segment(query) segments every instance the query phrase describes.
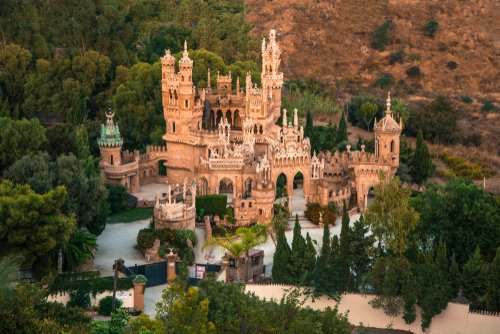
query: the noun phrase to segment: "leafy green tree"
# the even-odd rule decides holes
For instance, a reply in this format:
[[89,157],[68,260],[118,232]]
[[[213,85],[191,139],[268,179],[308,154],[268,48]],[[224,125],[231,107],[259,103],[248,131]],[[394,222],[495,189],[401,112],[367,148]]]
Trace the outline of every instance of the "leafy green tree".
[[351,275],[350,256],[350,243],[351,245],[349,223],[350,221],[346,203],[344,200],[343,205],[342,222],[339,242],[339,268],[338,268],[341,285],[341,291],[350,290],[353,288],[353,284]]
[[411,174],[414,181],[420,184],[426,181],[432,174],[435,168],[435,166],[432,161],[427,145],[424,140],[423,134],[422,130],[418,130],[416,149],[414,154],[412,163],[411,168]]
[[411,204],[420,213],[420,219],[415,232],[421,244],[428,244],[433,240],[442,240],[446,244],[448,253],[455,254],[458,265],[462,267],[478,245],[481,249],[487,261],[491,261],[494,256],[498,244],[495,240],[500,240],[500,213],[498,209],[498,198],[485,191],[472,183],[459,179],[451,179],[443,186],[432,185],[427,191],[412,199]]
[[32,57],[30,51],[23,48],[18,45],[13,44],[9,44],[0,49],[0,91],[5,91],[10,100],[13,105],[18,105],[22,102],[23,96],[23,89],[28,70]]
[[336,139],[336,144],[339,144],[343,142],[348,140],[348,129],[347,124],[346,117],[344,112],[342,112],[338,127],[338,129]]
[[451,285],[452,295],[455,296],[457,295],[460,289],[461,281],[461,275],[459,267],[457,261],[456,263],[456,258],[455,253],[453,253],[450,264],[449,269],[449,274]]
[[361,117],[365,124],[368,131],[370,130],[370,125],[374,118],[377,114],[378,110],[378,108],[376,104],[372,102],[366,102],[361,105],[360,109],[360,113]]
[[488,272],[487,267],[481,255],[479,247],[477,247],[474,253],[470,257],[468,262],[464,264],[462,274],[462,279],[463,295],[471,302],[471,306],[475,308],[483,306],[483,300],[487,292],[488,280]]
[[91,155],[89,145],[88,134],[86,129],[84,125],[81,125],[77,127],[76,132],[75,147],[76,145],[76,156],[81,160],[86,160]]
[[76,267],[85,263],[90,259],[94,258],[94,251],[97,250],[97,241],[96,236],[86,230],[76,229],[71,236],[68,243],[62,247],[63,267],[68,271],[73,271]]
[[374,200],[369,206],[365,216],[365,223],[368,225],[380,244],[380,243],[397,255],[402,255],[406,250],[408,246],[408,234],[415,229],[419,216],[415,209],[409,205],[409,200],[410,192],[400,187],[400,182],[397,177],[392,179],[382,176],[381,182],[375,186],[375,190],[376,196]]
[[0,170],[4,170],[7,168],[18,159],[33,152],[35,152],[42,148],[46,139],[45,134],[45,130],[38,120],[31,120],[23,119],[19,121],[4,117],[0,117]]
[[289,265],[291,253],[291,250],[286,239],[285,234],[283,228],[279,228],[277,234],[277,241],[276,250],[273,256],[272,276],[273,282],[278,283],[291,283],[291,277]]
[[68,218],[60,214],[67,195],[66,189],[59,186],[44,194],[37,194],[27,185],[15,185],[7,180],[0,182],[0,254],[22,254],[27,265],[36,265],[49,258],[49,253],[67,243],[75,227],[75,222],[73,218]]

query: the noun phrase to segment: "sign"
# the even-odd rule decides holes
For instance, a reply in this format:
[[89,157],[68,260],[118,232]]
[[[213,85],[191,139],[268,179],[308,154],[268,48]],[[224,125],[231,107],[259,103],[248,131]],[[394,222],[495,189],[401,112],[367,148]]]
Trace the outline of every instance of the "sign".
[[196,278],[199,279],[203,279],[205,274],[206,269],[205,265],[196,265]]
[[121,300],[125,300],[126,299],[130,296],[129,295],[128,291],[116,291],[116,298]]

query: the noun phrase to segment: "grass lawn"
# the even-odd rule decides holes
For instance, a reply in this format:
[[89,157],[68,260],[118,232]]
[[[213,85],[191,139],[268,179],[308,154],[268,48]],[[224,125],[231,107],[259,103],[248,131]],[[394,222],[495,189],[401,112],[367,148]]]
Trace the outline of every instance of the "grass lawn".
[[127,223],[135,221],[147,219],[153,217],[153,208],[133,208],[133,209],[121,211],[110,215],[107,220],[107,224],[120,223]]

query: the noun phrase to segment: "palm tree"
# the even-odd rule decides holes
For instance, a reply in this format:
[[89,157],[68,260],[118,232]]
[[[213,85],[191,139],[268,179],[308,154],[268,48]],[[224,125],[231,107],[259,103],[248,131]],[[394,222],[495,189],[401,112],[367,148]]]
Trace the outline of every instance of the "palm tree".
[[96,236],[88,231],[84,229],[77,229],[72,235],[67,245],[64,246],[61,250],[62,255],[65,269],[68,270],[72,270],[78,266],[84,263],[89,259],[94,258],[93,253],[97,248]]
[[209,247],[222,249],[231,254],[235,258],[235,262],[237,273],[237,282],[240,283],[239,270],[239,261],[242,256],[245,255],[245,261],[248,259],[250,250],[254,247],[266,241],[269,234],[268,226],[256,224],[250,227],[239,227],[235,232],[230,234],[228,233],[222,237],[212,237],[205,242],[202,248],[203,250]]

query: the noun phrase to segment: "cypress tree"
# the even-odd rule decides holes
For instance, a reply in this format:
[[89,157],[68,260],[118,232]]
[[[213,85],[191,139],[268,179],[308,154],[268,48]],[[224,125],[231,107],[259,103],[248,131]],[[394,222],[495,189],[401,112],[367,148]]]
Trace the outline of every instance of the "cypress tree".
[[485,264],[482,258],[479,247],[477,247],[473,255],[469,259],[467,263],[463,266],[462,277],[463,295],[471,302],[471,306],[474,308],[481,306],[481,300],[486,293],[487,285],[487,269]]
[[309,138],[312,139],[313,135],[313,130],[314,132],[313,125],[313,120],[311,112],[308,109],[306,117],[306,124],[304,130],[304,136]]
[[490,284],[490,287],[488,295],[490,303],[489,308],[494,311],[500,311],[500,247],[497,247],[496,255],[491,264],[490,276],[489,280]]
[[368,235],[369,229],[364,223],[364,219],[362,215],[355,223],[350,231],[349,243],[350,249],[350,260],[354,274],[354,281],[353,285],[355,290],[361,290],[364,286],[370,266],[371,260],[369,256],[369,252],[373,247],[374,239],[373,235]]
[[449,269],[449,273],[453,297],[457,296],[458,293],[460,289],[460,285],[461,277],[459,267],[457,261],[456,263],[456,258],[455,253],[453,253],[450,264]]
[[413,157],[411,169],[411,175],[414,181],[419,184],[423,183],[427,178],[431,176],[434,170],[435,166],[432,161],[427,145],[424,140],[423,133],[421,129],[418,131],[417,138],[416,149]]
[[349,247],[350,243],[349,236],[349,223],[350,219],[348,214],[346,202],[344,200],[343,205],[342,223],[341,228],[339,250],[339,273],[341,285],[341,290],[352,289],[350,269],[349,252]]
[[446,245],[443,241],[442,239],[441,239],[438,245],[438,247],[436,255],[436,263],[441,270],[446,273],[448,272],[449,267],[448,263]]
[[316,261],[316,250],[313,243],[311,238],[308,232],[307,231],[306,238],[306,252],[304,256],[305,268],[306,272],[305,279],[306,284],[310,281],[312,273],[313,273]]
[[344,112],[342,112],[340,121],[339,122],[337,134],[336,143],[339,144],[343,142],[348,140],[348,133],[346,117]]
[[322,144],[322,149],[324,150],[328,150],[332,152],[336,150],[336,145],[337,131],[336,126],[333,125],[331,121],[330,120],[327,127],[323,145]]
[[301,229],[298,217],[298,214],[296,214],[295,224],[294,227],[292,245],[289,266],[290,275],[294,283],[297,284],[301,283],[305,273],[306,269],[305,257],[306,249],[306,242],[304,238],[301,234]]
[[314,289],[314,293],[316,296],[323,295],[330,295],[331,289],[330,264],[330,257],[331,253],[330,242],[330,232],[328,222],[324,223],[323,239],[323,243],[318,257],[316,263],[312,277],[312,285]]
[[280,228],[278,231],[277,244],[275,253],[273,257],[272,278],[274,283],[290,283],[289,264],[291,251],[285,236],[284,229]]

